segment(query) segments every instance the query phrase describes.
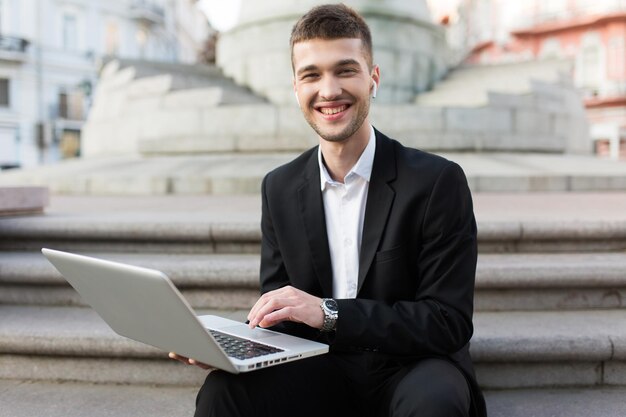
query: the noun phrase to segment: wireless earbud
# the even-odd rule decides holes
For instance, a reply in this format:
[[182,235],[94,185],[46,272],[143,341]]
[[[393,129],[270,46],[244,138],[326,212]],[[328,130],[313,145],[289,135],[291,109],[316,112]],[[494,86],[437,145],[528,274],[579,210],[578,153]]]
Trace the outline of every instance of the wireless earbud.
[[377,86],[376,82],[373,83],[372,92],[372,98],[376,98],[377,92]]
[[299,99],[297,93],[298,92],[294,92],[295,97],[299,107],[301,107],[300,104]]

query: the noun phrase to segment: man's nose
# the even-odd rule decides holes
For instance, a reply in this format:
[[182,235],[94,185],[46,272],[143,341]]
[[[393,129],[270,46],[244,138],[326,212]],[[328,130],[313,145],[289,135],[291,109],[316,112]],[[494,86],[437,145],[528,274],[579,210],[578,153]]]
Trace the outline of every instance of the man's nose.
[[342,90],[341,85],[339,81],[336,77],[326,77],[321,81],[319,93],[320,98],[327,100],[332,100],[341,95]]

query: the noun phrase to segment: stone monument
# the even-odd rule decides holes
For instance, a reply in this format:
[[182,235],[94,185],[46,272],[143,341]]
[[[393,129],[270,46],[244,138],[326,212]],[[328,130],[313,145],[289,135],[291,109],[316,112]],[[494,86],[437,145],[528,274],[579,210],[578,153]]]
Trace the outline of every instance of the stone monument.
[[[384,69],[384,73],[394,75],[384,79],[377,100],[382,103],[411,103],[418,93],[429,89],[448,71],[447,46],[443,28],[432,23],[429,11],[424,0],[346,0],[345,4],[359,11],[367,21],[372,31],[374,55],[374,61]],[[268,98],[273,103],[284,105],[293,103],[291,63],[288,39],[293,25],[298,18],[312,7],[323,2],[316,0],[242,0],[240,21],[233,29],[223,34],[217,46],[217,63],[226,75],[232,77],[237,83],[248,86],[257,93]]]

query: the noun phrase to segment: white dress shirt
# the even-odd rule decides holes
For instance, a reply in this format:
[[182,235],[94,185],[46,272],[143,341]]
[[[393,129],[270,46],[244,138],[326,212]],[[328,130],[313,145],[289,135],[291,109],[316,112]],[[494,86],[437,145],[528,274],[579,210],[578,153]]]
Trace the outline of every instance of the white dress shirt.
[[339,299],[356,298],[358,281],[359,265],[359,258],[368,188],[372,170],[376,144],[374,129],[370,126],[371,131],[369,141],[365,149],[356,163],[344,178],[344,183],[334,181],[330,176],[323,162],[321,147],[318,151],[321,185],[325,214],[327,234],[330,252],[333,277],[333,297]]

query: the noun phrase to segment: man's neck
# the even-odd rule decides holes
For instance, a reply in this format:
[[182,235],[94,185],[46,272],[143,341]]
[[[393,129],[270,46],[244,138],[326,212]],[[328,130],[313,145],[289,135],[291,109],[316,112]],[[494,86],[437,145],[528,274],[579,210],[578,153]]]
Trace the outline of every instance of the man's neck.
[[367,146],[371,133],[370,124],[366,121],[353,136],[341,142],[330,142],[320,138],[320,146],[326,168],[333,181],[342,182],[348,173],[354,166]]

